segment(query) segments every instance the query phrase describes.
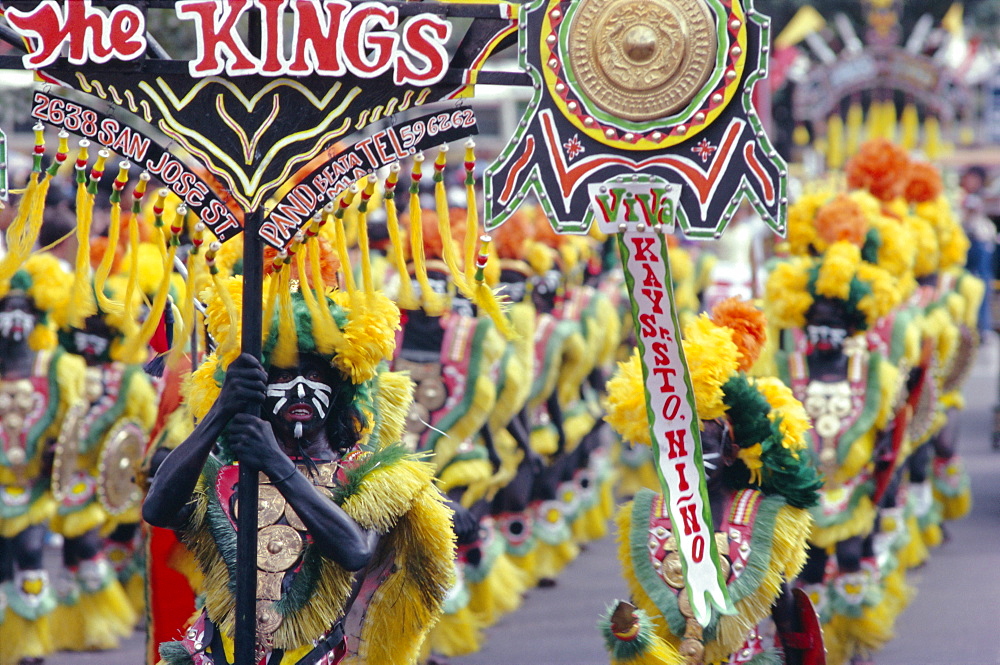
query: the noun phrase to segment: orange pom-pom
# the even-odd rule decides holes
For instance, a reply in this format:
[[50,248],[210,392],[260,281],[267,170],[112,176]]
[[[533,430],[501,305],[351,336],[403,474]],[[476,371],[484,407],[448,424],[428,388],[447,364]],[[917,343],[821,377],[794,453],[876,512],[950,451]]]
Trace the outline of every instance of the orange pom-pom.
[[739,352],[739,370],[744,372],[749,370],[757,360],[766,342],[766,332],[767,322],[764,313],[757,309],[752,303],[733,297],[724,300],[716,304],[711,311],[711,321],[718,326],[728,328],[732,331],[733,340]]
[[903,194],[909,175],[910,161],[906,151],[885,139],[874,139],[863,144],[856,155],[849,160],[845,167],[848,185],[852,188],[865,189],[880,200],[889,201]]
[[[320,250],[320,262],[322,278],[325,286],[333,288],[338,287],[338,274],[341,264],[330,241],[321,234],[318,238]],[[273,262],[278,253],[273,247],[264,246],[264,276],[270,275],[275,272]],[[299,275],[296,261],[291,260],[291,279],[302,281],[303,278]],[[298,251],[307,251],[304,246]],[[311,274],[307,280],[311,285]]]
[[869,225],[862,208],[846,194],[839,194],[819,209],[816,215],[815,224],[818,235],[829,245],[839,241],[846,241],[859,247],[863,246]]
[[937,168],[926,162],[914,162],[911,166],[904,191],[904,195],[907,201],[914,203],[922,203],[935,200],[943,192],[943,185],[940,173]]

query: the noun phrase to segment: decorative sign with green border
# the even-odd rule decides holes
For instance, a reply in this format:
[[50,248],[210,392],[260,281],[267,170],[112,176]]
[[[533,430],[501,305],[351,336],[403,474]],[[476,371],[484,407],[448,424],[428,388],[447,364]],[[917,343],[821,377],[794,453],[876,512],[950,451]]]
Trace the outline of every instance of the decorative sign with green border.
[[643,369],[648,419],[656,470],[666,498],[665,505],[673,524],[690,604],[695,618],[703,625],[709,625],[713,608],[722,613],[733,613],[716,546],[702,458],[699,419],[696,411],[694,394],[681,342],[680,328],[675,307],[667,244],[664,235],[674,230],[674,214],[681,192],[677,185],[643,176],[589,185],[597,224],[603,233],[616,234],[630,296],[638,346]]
[[677,220],[686,236],[718,238],[734,215],[740,200],[746,198],[774,229],[785,232],[786,166],[769,142],[751,99],[755,84],[766,75],[769,23],[747,3],[736,0],[535,0],[521,7],[518,36],[520,65],[531,75],[536,91],[509,146],[485,173],[487,227],[499,226],[533,193],[558,232],[585,233],[593,221],[588,187],[624,175],[643,174],[679,186]]

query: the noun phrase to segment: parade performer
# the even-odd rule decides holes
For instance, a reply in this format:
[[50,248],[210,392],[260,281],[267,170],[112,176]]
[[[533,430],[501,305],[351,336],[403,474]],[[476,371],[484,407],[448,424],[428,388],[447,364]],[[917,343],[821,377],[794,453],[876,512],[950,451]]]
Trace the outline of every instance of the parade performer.
[[[792,259],[776,266],[768,280],[766,299],[769,315],[783,331],[782,347],[776,356],[779,375],[801,400],[814,423],[810,449],[825,480],[819,503],[812,511],[815,522],[810,541],[812,548],[801,579],[824,621],[829,660],[836,664],[855,657],[864,658],[891,638],[893,621],[903,605],[898,585],[890,588],[875,563],[871,537],[876,522],[873,500],[875,461],[892,445],[896,422],[894,418],[901,390],[897,369],[877,352],[871,351],[864,333],[898,302],[893,279],[882,270],[862,261],[858,247],[846,241],[834,242],[821,257]],[[830,549],[836,550],[836,574],[826,574]],[[898,593],[882,593],[891,588]]]
[[[613,664],[655,664],[819,662],[811,659],[822,654],[822,639],[815,623],[801,622],[813,612],[787,586],[805,563],[811,517],[808,509],[816,503],[820,482],[806,450],[809,422],[803,407],[784,384],[773,378],[748,378],[745,372],[752,367],[763,344],[766,324],[761,313],[747,303],[731,299],[720,302],[710,317],[704,314],[685,327],[683,343],[702,428],[703,460],[723,573],[737,614],[715,614],[704,628],[692,616],[672,529],[661,494],[644,488],[619,511],[620,557],[636,611],[629,603],[619,603],[601,624]],[[643,378],[638,355],[633,356],[609,383],[608,421],[625,439],[650,446]],[[772,615],[777,631],[758,625]]]
[[71,278],[60,266],[56,258],[45,253],[31,254],[42,222],[46,193],[58,168],[68,157],[67,135],[61,133],[59,151],[47,172],[40,167],[45,152],[41,125],[35,126],[36,146],[33,171],[6,236],[6,254],[0,262],[0,460],[0,547],[11,554],[13,569],[0,570],[0,607],[0,664],[38,663],[55,649],[51,616],[56,604],[53,587],[41,561],[47,525],[57,508],[50,491],[51,463],[47,455],[69,406],[78,400],[82,392],[83,362],[66,355],[59,347],[49,318],[53,310],[63,306]]
[[[238,354],[242,278],[216,279],[205,296],[209,332],[220,344],[193,376],[186,400],[199,423],[190,437],[170,454],[157,471],[142,513],[147,522],[179,529],[205,575],[205,609],[180,641],[162,645],[163,663],[231,663],[234,622],[235,490],[238,460],[260,470],[257,645],[259,662],[277,663],[414,662],[427,631],[435,621],[452,578],[453,538],[449,512],[432,483],[432,468],[412,457],[398,444],[411,397],[408,380],[385,370],[382,363],[391,357],[399,318],[397,307],[381,293],[351,282],[349,264],[343,266],[344,289],[327,289],[336,267],[314,239],[277,256],[266,289],[264,361]],[[248,404],[260,404],[262,418],[244,413]],[[318,234],[319,219],[309,227],[310,238]]]
[[[105,535],[121,524],[136,524],[141,492],[132,479],[141,461],[149,430],[155,417],[157,396],[141,365],[149,358],[148,344],[166,299],[157,298],[143,325],[138,322],[141,299],[136,287],[139,271],[139,258],[134,251],[128,274],[106,281],[107,274],[98,268],[100,292],[96,293],[90,266],[89,232],[97,185],[107,154],[102,151],[87,185],[84,162],[77,165],[78,256],[74,279],[65,296],[65,306],[56,315],[62,348],[86,363],[83,398],[68,411],[60,430],[55,451],[52,488],[59,505],[50,527],[65,538],[63,550],[64,567],[57,586],[60,604],[55,617],[61,627],[56,636],[57,647],[64,650],[111,649],[132,632],[138,617],[105,553]],[[121,196],[126,184],[129,165],[123,162],[112,193],[111,236],[118,236],[122,219]],[[130,224],[134,228],[148,177],[144,177],[136,188]],[[165,245],[158,260],[161,266],[167,253]],[[110,266],[113,247],[108,247],[107,262]]]
[[[481,315],[471,297],[467,272],[466,239],[476,240],[476,226],[468,227],[470,210],[449,207],[444,179],[446,151],[440,151],[433,165],[434,210],[423,210],[419,189],[424,176],[422,154],[414,160],[407,214],[396,221],[396,179],[386,182],[386,199],[392,206],[386,217],[396,246],[408,238],[409,262],[400,273],[399,303],[405,315],[392,364],[393,371],[407,372],[415,384],[415,399],[407,418],[406,445],[413,450],[429,453],[435,468],[438,487],[446,494],[456,515],[455,525],[458,542],[455,583],[449,591],[439,623],[430,631],[424,651],[449,657],[475,652],[480,648],[487,619],[473,609],[493,607],[493,587],[489,581],[497,558],[484,555],[479,529],[489,510],[488,496],[499,464],[486,423],[497,402],[497,368],[506,344],[491,319]],[[523,581],[511,590],[517,600],[524,587]],[[467,203],[475,207],[474,197]],[[359,229],[366,227],[362,218]]]

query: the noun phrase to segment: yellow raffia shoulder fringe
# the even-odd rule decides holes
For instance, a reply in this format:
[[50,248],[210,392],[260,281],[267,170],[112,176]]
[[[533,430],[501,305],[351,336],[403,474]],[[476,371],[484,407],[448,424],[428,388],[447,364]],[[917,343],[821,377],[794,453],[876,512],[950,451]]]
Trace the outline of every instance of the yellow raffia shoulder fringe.
[[[451,513],[432,484],[433,468],[427,463],[409,457],[392,463],[378,466],[363,478],[357,491],[343,502],[342,507],[362,528],[373,530],[382,535],[375,558],[393,558],[393,569],[365,607],[360,641],[352,646],[352,657],[346,662],[383,663],[414,663],[427,631],[437,620],[442,602],[453,577],[454,536],[451,527]],[[353,575],[332,561],[323,559],[317,585],[308,603],[285,619],[275,636],[275,647],[291,651],[323,634],[341,614],[351,590]],[[215,480],[202,477],[196,492],[196,508],[185,541],[192,550],[204,575],[205,606],[209,616],[226,635],[234,631],[234,598],[230,590],[229,570],[211,535],[207,516],[209,500],[206,484]]]

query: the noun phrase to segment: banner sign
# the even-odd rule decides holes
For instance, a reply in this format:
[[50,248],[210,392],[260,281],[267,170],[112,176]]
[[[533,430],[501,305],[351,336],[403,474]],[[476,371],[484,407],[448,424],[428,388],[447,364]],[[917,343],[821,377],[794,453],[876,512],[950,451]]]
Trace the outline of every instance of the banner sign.
[[[144,3],[118,2],[110,12],[99,10],[91,0],[45,0],[23,10],[21,1],[1,10],[11,27],[30,44],[23,66],[38,69],[41,79],[99,98],[154,126],[203,164],[245,210],[255,210],[304,165],[316,159],[328,146],[396,113],[469,91],[487,57],[516,31],[516,14],[511,4],[426,3],[329,0],[178,0],[174,5],[177,19],[194,29],[199,54],[192,62],[160,61],[142,57],[146,50]],[[241,31],[248,17],[258,18],[260,49],[252,53]],[[444,48],[456,30],[455,16],[462,17],[465,34],[451,56]]]
[[33,100],[32,117],[106,147],[137,165],[165,184],[172,192],[178,196],[222,242],[238,234],[242,228],[241,221],[213,191],[211,187],[178,158],[134,127],[85,105],[53,96],[43,91],[35,91]]
[[300,229],[310,222],[314,212],[333,200],[351,185],[374,171],[422,151],[477,134],[478,128],[474,111],[469,108],[458,108],[427,115],[383,129],[345,149],[337,150],[332,146],[328,151],[328,160],[288,192],[273,208],[261,227],[260,234],[263,240],[273,247],[280,249],[286,246]]
[[616,234],[631,301],[637,340],[643,370],[648,421],[655,463],[677,543],[693,615],[704,627],[711,621],[713,607],[723,613],[733,613],[716,545],[702,458],[699,417],[696,412],[694,395],[681,343],[680,327],[675,307],[667,244],[663,235],[674,230],[673,213],[681,198],[680,187],[642,176],[637,182],[630,179],[589,186],[594,214],[601,232]]
[[783,234],[786,214],[786,166],[767,138],[752,102],[753,87],[766,73],[768,25],[748,0],[746,12],[739,0],[540,0],[523,5],[518,34],[520,65],[530,73],[537,90],[509,146],[486,171],[485,186],[487,228],[499,227],[532,192],[558,232],[585,233],[593,222],[588,186],[603,183],[621,175],[642,174],[679,186],[677,219],[684,233],[693,237],[719,237],[736,211],[739,201],[745,197],[771,226]]

